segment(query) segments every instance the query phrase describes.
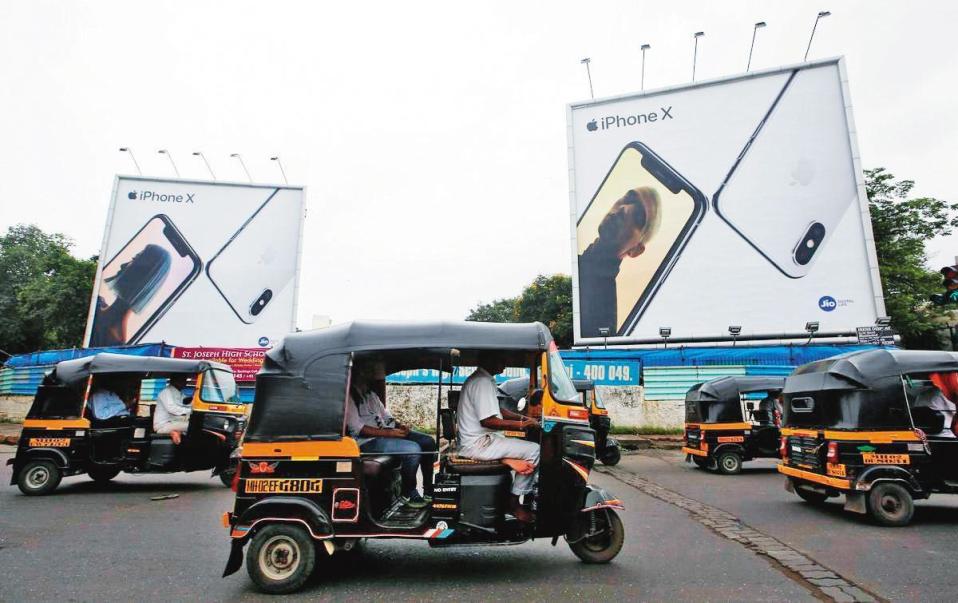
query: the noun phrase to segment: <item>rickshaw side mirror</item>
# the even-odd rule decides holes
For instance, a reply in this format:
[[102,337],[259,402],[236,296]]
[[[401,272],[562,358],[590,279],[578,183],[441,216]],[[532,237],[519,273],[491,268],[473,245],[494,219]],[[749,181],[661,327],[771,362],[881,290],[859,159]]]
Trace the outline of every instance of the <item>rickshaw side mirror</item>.
[[527,401],[525,397],[521,397],[517,404],[517,409],[520,413],[522,411],[526,408],[527,402]]
[[542,389],[535,389],[531,395],[528,400],[528,406],[537,406],[541,405],[544,392]]

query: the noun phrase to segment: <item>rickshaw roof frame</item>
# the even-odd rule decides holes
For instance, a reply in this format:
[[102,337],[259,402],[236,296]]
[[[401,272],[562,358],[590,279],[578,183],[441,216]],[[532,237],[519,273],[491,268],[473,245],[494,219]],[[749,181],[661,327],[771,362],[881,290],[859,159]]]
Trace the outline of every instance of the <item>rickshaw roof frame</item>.
[[950,372],[958,371],[958,354],[953,352],[918,350],[876,349],[844,354],[799,366],[786,380],[784,393],[788,394],[835,390],[881,389],[898,386],[898,381],[903,375],[919,373]]
[[732,400],[740,400],[741,394],[760,392],[780,392],[785,388],[786,377],[760,376],[723,376],[696,385],[689,389],[686,395],[686,402],[718,402]]
[[81,382],[92,375],[134,373],[179,374],[196,374],[212,368],[232,373],[232,369],[228,365],[208,360],[184,359],[147,356],[138,356],[109,353],[101,353],[85,357],[57,363],[50,377],[58,382],[70,385]]
[[330,355],[382,351],[421,350],[433,353],[447,353],[455,349],[528,352],[547,352],[553,337],[543,323],[489,323],[462,321],[392,321],[362,320],[335,325],[331,327],[286,335],[282,342],[267,353],[260,374],[284,374],[301,377],[310,364],[318,358]]

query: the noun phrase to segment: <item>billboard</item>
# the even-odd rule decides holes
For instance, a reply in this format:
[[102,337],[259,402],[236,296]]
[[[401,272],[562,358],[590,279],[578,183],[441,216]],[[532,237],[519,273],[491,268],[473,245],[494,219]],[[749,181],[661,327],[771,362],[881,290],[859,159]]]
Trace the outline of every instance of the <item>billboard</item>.
[[175,345],[250,348],[270,347],[295,327],[305,193],[302,187],[273,186],[118,176],[115,180],[86,329],[85,345],[92,347],[166,341]]
[[718,341],[730,339],[729,326],[741,326],[740,338],[785,339],[803,336],[805,322],[819,322],[818,336],[855,336],[856,327],[874,324],[884,307],[843,59],[832,59],[632,95],[569,105],[568,120],[575,340],[577,344],[661,342],[660,329],[670,328],[670,341]]

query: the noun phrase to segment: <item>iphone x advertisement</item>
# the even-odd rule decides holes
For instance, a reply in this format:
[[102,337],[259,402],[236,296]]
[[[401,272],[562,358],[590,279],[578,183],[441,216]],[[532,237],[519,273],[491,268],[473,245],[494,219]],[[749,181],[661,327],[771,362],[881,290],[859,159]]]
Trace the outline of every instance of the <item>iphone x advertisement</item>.
[[854,336],[856,327],[872,324],[885,311],[855,138],[844,60],[831,59],[640,94],[573,104],[568,107],[575,332],[577,344],[663,342],[663,335],[690,342],[728,339],[730,327],[742,327],[737,335],[760,339],[790,339],[803,332],[805,322],[818,322],[820,336]]
[[305,190],[299,187],[250,185],[134,177],[116,177],[87,325],[86,345],[93,347],[160,342],[184,346],[268,348],[294,329]]

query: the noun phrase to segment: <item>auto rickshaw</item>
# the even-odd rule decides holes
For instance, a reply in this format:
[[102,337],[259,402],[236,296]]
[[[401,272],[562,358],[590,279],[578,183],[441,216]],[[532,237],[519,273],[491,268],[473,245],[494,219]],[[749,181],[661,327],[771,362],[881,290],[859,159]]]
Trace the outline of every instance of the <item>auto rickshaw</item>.
[[[574,379],[573,385],[581,396],[583,406],[589,410],[589,423],[595,434],[595,457],[605,465],[614,467],[621,459],[620,445],[617,440],[608,436],[611,429],[611,419],[592,380],[582,379]],[[500,406],[515,411],[521,401],[528,393],[528,378],[517,378],[508,380],[499,385],[500,397]]]
[[958,493],[958,439],[956,433],[954,400],[958,399],[958,355],[949,352],[878,349],[852,353],[800,366],[787,379],[784,392],[784,424],[782,430],[780,472],[787,477],[786,488],[811,504],[820,504],[830,497],[845,494],[845,510],[869,515],[881,526],[904,526],[912,520],[915,499],[926,499],[933,493]]
[[[317,564],[329,556],[355,553],[365,538],[390,538],[427,541],[431,546],[518,544],[533,538],[566,539],[573,552],[585,563],[606,563],[617,555],[624,541],[624,528],[616,512],[623,504],[602,489],[587,483],[595,458],[595,435],[548,329],[540,323],[510,324],[467,322],[360,322],[289,335],[268,353],[257,377],[256,395],[236,471],[234,508],[223,516],[223,525],[230,530],[231,552],[223,576],[236,572],[242,566],[244,546],[248,574],[260,591],[285,594],[301,587]],[[399,497],[398,454],[362,453],[356,439],[344,435],[344,412],[353,368],[371,364],[382,365],[386,374],[413,369],[435,369],[440,376],[436,398],[437,436],[449,443],[440,449],[432,502],[423,509],[409,509]],[[509,467],[500,461],[482,462],[458,456],[455,450],[458,391],[450,390],[443,401],[443,375],[448,373],[450,389],[454,366],[475,366],[479,352],[496,353],[507,366],[528,368],[525,412],[540,414],[542,428],[517,434],[540,444],[537,489],[522,502],[536,514],[533,523],[523,523],[505,512],[512,480]]]
[[[780,436],[775,399],[784,387],[785,377],[745,376],[725,376],[695,385],[687,392],[685,406],[685,445],[682,450],[699,468],[716,469],[723,474],[740,474],[743,462],[759,458],[778,458],[779,440]],[[757,408],[754,402],[745,398],[763,396]]]
[[[63,477],[86,473],[97,483],[107,483],[120,473],[164,473],[184,471],[211,470],[227,485],[231,483],[233,467],[229,457],[240,441],[246,420],[246,407],[239,399],[231,368],[225,365],[207,361],[101,353],[83,358],[60,362],[43,380],[24,422],[15,457],[7,462],[14,466],[10,484],[17,484],[24,495],[44,495],[54,491]],[[140,380],[168,376],[185,373],[194,379],[189,428],[181,444],[175,445],[170,436],[153,433],[153,405],[139,404]],[[132,416],[101,421],[94,417],[89,403],[90,397],[102,378],[130,384],[127,392]]]

